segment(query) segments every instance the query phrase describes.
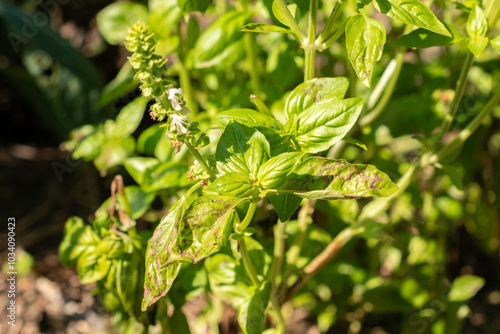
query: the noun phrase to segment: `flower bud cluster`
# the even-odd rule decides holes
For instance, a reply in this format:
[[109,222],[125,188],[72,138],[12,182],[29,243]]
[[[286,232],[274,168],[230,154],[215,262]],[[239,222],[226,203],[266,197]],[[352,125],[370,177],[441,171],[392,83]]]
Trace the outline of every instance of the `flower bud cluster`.
[[162,125],[166,130],[166,134],[171,142],[172,146],[177,149],[174,153],[179,151],[183,143],[187,142],[195,148],[199,148],[209,144],[209,140],[207,135],[203,133],[197,136],[200,132],[197,122],[189,123],[185,115],[191,112],[186,106],[182,96],[184,93],[181,88],[174,88],[174,82],[164,77],[166,59],[165,61],[160,55],[155,54],[156,44],[154,40],[154,34],[149,32],[147,25],[141,22],[136,22],[128,29],[129,33],[126,38],[125,45],[128,50],[132,52],[132,56],[128,58],[133,68],[137,71],[134,78],[141,82],[140,88],[144,97],[152,99],[156,101],[150,108],[150,116],[155,120],[162,121],[167,118],[166,124]]

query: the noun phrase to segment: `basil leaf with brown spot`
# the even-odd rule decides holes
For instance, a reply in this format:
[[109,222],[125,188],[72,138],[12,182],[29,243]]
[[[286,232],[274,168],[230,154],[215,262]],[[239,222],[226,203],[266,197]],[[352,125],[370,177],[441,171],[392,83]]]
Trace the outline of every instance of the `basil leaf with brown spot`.
[[398,188],[390,179],[387,175],[370,165],[356,164],[350,164],[343,160],[336,160],[319,157],[311,157],[306,160],[296,165],[294,169],[288,173],[285,180],[277,187],[266,193],[290,194],[294,194],[301,197],[311,199],[324,199],[328,200],[346,198],[361,198],[374,196],[381,197],[391,196]]
[[187,196],[183,197],[157,227],[153,236],[149,242],[146,254],[146,268],[145,291],[142,308],[144,310],[161,298],[166,295],[178,273],[182,262],[191,262],[195,263],[218,251],[228,239],[233,223],[233,219],[236,207],[242,200],[235,197],[214,195],[216,196],[203,196],[196,199],[189,205],[186,200]]
[[367,87],[371,87],[371,79],[375,63],[380,60],[386,40],[386,32],[384,26],[378,21],[368,17],[363,13],[351,17],[348,22],[345,29],[346,37],[346,46],[349,59],[359,78]]

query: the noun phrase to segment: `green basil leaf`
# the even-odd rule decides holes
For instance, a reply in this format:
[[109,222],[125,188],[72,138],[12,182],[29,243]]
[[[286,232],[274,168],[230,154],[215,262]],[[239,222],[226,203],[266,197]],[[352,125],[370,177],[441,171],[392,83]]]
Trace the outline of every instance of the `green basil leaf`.
[[408,34],[401,37],[392,44],[392,46],[397,46],[413,48],[426,48],[436,46],[446,46],[460,42],[464,40],[464,36],[462,36],[458,30],[457,30],[451,25],[444,23],[445,26],[452,36],[450,37],[439,34],[420,28],[415,30]]
[[295,165],[299,163],[303,153],[299,152],[291,152],[289,153],[283,153],[277,156],[271,158],[264,163],[261,167],[257,175],[257,179],[260,187],[267,189],[275,189],[279,188],[282,184],[286,182],[286,178],[289,173],[295,168]]
[[293,34],[291,30],[283,28],[278,26],[266,24],[258,23],[250,23],[240,28],[240,31],[244,32],[265,33],[270,33],[275,32]]
[[482,36],[477,36],[471,38],[467,40],[467,45],[469,49],[474,55],[475,57],[479,57],[483,51],[484,51],[487,46],[489,41],[488,37]]
[[288,173],[283,181],[274,188],[266,188],[276,190],[279,194],[291,193],[304,198],[315,199],[361,198],[374,196],[383,197],[392,195],[398,188],[390,179],[387,175],[374,167],[369,165],[355,164],[350,164],[343,160],[336,160],[319,157],[311,157],[298,164]]
[[328,149],[343,138],[354,125],[362,110],[363,100],[359,98],[352,98],[343,100],[336,100],[326,103],[315,104],[302,113],[297,117],[298,127],[296,134],[291,134],[294,138],[294,140],[303,152],[314,153],[320,152]]
[[212,1],[213,0],[177,0],[178,4],[180,8],[184,13],[188,13],[192,11],[196,11],[205,12],[208,7]]
[[[300,10],[297,4],[290,0],[287,0],[286,2],[288,9],[293,17],[298,21],[300,18]],[[288,26],[284,17],[275,2],[276,1],[273,1],[272,6],[272,11],[277,20],[281,23],[286,26]]]
[[321,102],[330,102],[330,101],[343,98],[349,86],[349,82],[347,78],[341,77],[335,78],[316,78],[303,83],[297,86],[289,95],[285,103],[285,111],[289,118],[293,114],[299,114],[314,104]]
[[[238,29],[245,24],[251,16],[253,14],[248,11],[242,12],[236,11],[232,11],[224,14],[205,29],[198,39],[193,50],[193,59],[196,67],[199,68],[209,67],[217,64],[214,60],[216,58],[218,64],[229,53],[228,49],[242,37],[242,33]],[[223,54],[225,55],[221,58]]]
[[168,251],[172,249],[172,243],[178,236],[178,225],[185,211],[189,204],[189,198],[202,184],[197,184],[187,191],[181,199],[172,206],[166,216],[164,216],[156,228],[154,234],[148,242],[146,253],[146,269],[144,283],[144,296],[142,301],[141,310],[144,311],[161,298],[166,295],[178,274],[181,266],[181,262],[172,263],[166,266],[165,263],[169,256]]
[[121,110],[116,119],[116,132],[119,137],[124,138],[129,136],[136,130],[140,123],[143,117],[148,101],[145,97],[138,97],[121,109]]
[[80,279],[80,284],[87,284],[91,283],[96,282],[104,278],[108,273],[111,266],[111,261],[105,256],[100,256],[96,253],[90,250],[86,250],[79,258],[77,264],[77,272]]
[[258,194],[258,190],[254,186],[253,182],[248,176],[248,174],[230,172],[223,175],[218,178],[213,182],[208,185],[205,189],[205,193],[214,193],[224,195],[232,196],[242,198],[253,196]]
[[115,101],[134,90],[138,86],[139,82],[134,79],[135,71],[129,62],[126,62],[123,66],[119,71],[115,78],[110,81],[102,90],[99,97],[98,104],[99,107],[103,108],[108,106]]
[[217,150],[215,155],[219,169],[226,173],[233,172],[248,174],[254,179],[260,166],[270,157],[270,147],[268,142],[264,135],[255,129],[236,122],[230,122],[226,128],[219,141],[217,146]]
[[98,13],[96,17],[98,27],[101,34],[107,42],[114,45],[119,44],[124,40],[127,33],[127,29],[133,22],[140,21],[147,22],[149,15],[147,7],[140,3],[136,2],[116,2],[107,6]]
[[348,22],[345,29],[346,37],[346,46],[349,59],[359,78],[367,87],[371,87],[371,79],[375,63],[380,60],[383,52],[383,47],[386,42],[386,34],[384,26],[378,21],[368,17],[364,14],[359,14],[351,17]]
[[146,172],[150,168],[159,164],[158,160],[154,158],[144,157],[132,157],[125,160],[124,165],[127,171],[132,177],[139,185],[143,184]]
[[290,218],[300,206],[303,199],[295,195],[291,194],[280,194],[276,195],[272,195],[268,197],[279,218],[283,223],[289,220]]
[[414,25],[421,28],[432,31],[445,36],[451,36],[446,28],[426,5],[419,0],[375,0],[374,3],[375,8],[380,12],[392,18],[404,23]]
[[60,260],[63,265],[72,267],[77,265],[77,262],[80,256],[87,250],[93,251],[99,242],[99,238],[90,225],[85,225],[82,219],[78,217],[71,217],[66,221],[64,229],[64,237],[58,249],[59,256]]
[[149,127],[140,134],[137,140],[137,153],[143,153],[149,155],[154,155],[155,149],[158,142],[162,137],[165,137],[165,130],[159,127],[161,124],[157,123]]
[[238,282],[242,282],[247,285],[252,285],[252,282],[248,278],[244,266],[238,261],[229,255],[220,253],[219,253],[209,258],[205,261],[205,267],[207,270],[210,282],[218,285],[227,284],[232,284]]
[[238,314],[238,322],[244,334],[261,334],[263,330],[264,320],[266,316],[265,311],[267,304],[264,299],[261,293],[255,288],[247,298],[240,307]]
[[478,291],[484,286],[485,282],[484,278],[473,275],[464,275],[460,276],[454,280],[448,293],[448,300],[455,302],[463,302],[467,301],[475,296]]
[[130,204],[131,212],[131,219],[137,219],[143,216],[144,214],[149,208],[151,204],[155,198],[155,194],[142,191],[139,186],[127,186],[124,190],[127,198]]
[[482,53],[488,44],[489,40],[486,36],[488,29],[488,23],[484,14],[483,10],[478,5],[474,5],[469,15],[467,22],[466,29],[470,39],[467,40],[467,45],[470,51],[477,57]]
[[[261,168],[257,176],[260,187],[265,188],[274,188],[279,187],[287,176],[300,161],[300,159],[304,154],[300,152],[291,152],[289,153],[283,153],[277,156],[270,158]],[[292,194],[280,194],[269,196],[270,201],[279,217],[282,222],[286,222],[290,218],[300,205],[302,201],[302,199]]]
[[476,4],[471,10],[467,21],[466,28],[468,34],[470,38],[481,37],[485,36],[488,30],[488,23],[481,7]]
[[235,121],[250,127],[255,128],[264,133],[266,128],[271,130],[275,130],[277,131],[281,130],[282,126],[277,120],[271,117],[251,109],[234,109],[226,111],[217,114],[213,121],[225,128],[231,121]]
[[120,240],[113,239],[109,237],[105,237],[107,238],[102,239],[97,246],[94,252],[95,253],[99,256],[105,256],[110,259],[115,258],[121,256],[124,252],[124,245],[122,241]]
[[140,184],[142,190],[148,193],[172,187],[184,187],[193,183],[187,177],[188,167],[184,164],[172,161],[170,162],[164,162],[151,166],[145,170],[142,184]]
[[367,149],[366,145],[360,141],[349,137],[344,137],[342,140],[348,143],[359,147],[366,151]]
[[215,124],[218,124],[224,127],[228,125],[230,121],[235,121],[257,130],[263,134],[269,142],[273,154],[281,153],[282,151],[286,151],[288,144],[285,138],[281,137],[280,134],[282,127],[281,123],[274,118],[251,109],[233,109],[217,114],[214,120]]
[[111,168],[121,164],[131,155],[133,154],[135,147],[135,141],[133,137],[126,137],[124,138],[116,138],[105,141],[100,149],[99,155],[95,158],[93,162],[95,166],[99,171],[108,170]]
[[72,154],[72,158],[76,160],[81,159],[86,161],[90,161],[96,158],[99,154],[102,146],[105,141],[105,137],[104,133],[101,129],[97,129],[87,135],[77,143]]

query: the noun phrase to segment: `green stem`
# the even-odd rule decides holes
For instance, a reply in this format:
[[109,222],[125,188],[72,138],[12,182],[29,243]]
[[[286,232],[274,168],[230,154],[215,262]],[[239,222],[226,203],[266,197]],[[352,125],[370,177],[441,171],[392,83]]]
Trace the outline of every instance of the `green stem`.
[[283,261],[285,254],[285,237],[286,223],[282,222],[278,220],[277,224],[274,227],[274,240],[275,240],[273,253],[274,257],[269,272],[269,280],[271,284],[271,289],[270,298],[272,307],[274,308],[277,316],[278,324],[278,328],[282,333],[285,328],[284,320],[282,315],[280,306],[277,300],[277,280],[281,270]]
[[310,0],[309,17],[309,27],[308,36],[303,46],[305,50],[305,62],[304,81],[312,80],[315,76],[315,68],[316,48],[315,44],[316,32],[317,20],[318,0]]
[[306,200],[299,212],[297,221],[299,229],[297,236],[293,245],[289,249],[286,260],[287,263],[282,284],[282,288],[285,289],[287,280],[292,273],[296,266],[296,263],[300,254],[305,238],[308,226],[312,221],[311,217],[314,211],[315,200]]
[[318,45],[318,51],[323,51],[330,47],[334,43],[341,37],[345,30],[345,26],[347,25],[348,20],[345,20],[345,21],[339,28],[332,37],[329,38],[324,42]]
[[184,142],[188,148],[189,150],[195,158],[202,166],[207,172],[210,176],[210,181],[214,182],[213,181],[217,178],[214,172],[208,165],[205,160],[195,148],[186,140]]
[[241,238],[238,242],[243,264],[245,268],[246,272],[251,280],[253,285],[257,287],[261,286],[256,273],[256,272],[252,263],[251,262],[248,251],[246,245],[245,238]]
[[271,294],[270,299],[272,307],[274,308],[277,316],[278,324],[277,328],[279,333],[284,333],[285,329],[285,322],[281,312],[281,309],[278,301],[276,297],[276,296]]
[[396,60],[396,65],[390,80],[379,101],[377,105],[366,115],[360,120],[359,124],[362,129],[379,117],[383,112],[387,106],[390,101],[393,94],[398,81],[404,60],[404,56],[406,52],[406,48],[400,48],[395,58]]
[[190,76],[183,63],[179,62],[180,71],[179,72],[179,78],[180,84],[183,90],[186,103],[187,107],[190,109],[193,116],[197,115],[199,111],[198,105],[194,97]]
[[184,64],[184,52],[183,47],[184,43],[183,42],[183,38],[181,30],[179,25],[179,34],[180,41],[178,51],[179,60],[177,64],[179,68],[179,76],[180,86],[182,87],[184,94],[184,98],[186,102],[187,107],[190,109],[193,116],[197,115],[199,111],[198,105],[194,97],[191,81],[190,75]]
[[316,38],[317,16],[318,4],[318,0],[310,0],[309,13],[309,25],[308,36],[307,40],[308,44],[314,44],[314,42]]
[[491,0],[490,5],[487,12],[485,14],[488,20],[489,27],[488,34],[490,34],[494,29],[498,20],[500,17],[500,2],[497,0]]
[[282,222],[278,220],[278,221],[274,227],[274,249],[273,253],[274,257],[269,272],[270,277],[269,280],[272,285],[272,294],[276,291],[277,283],[277,279],[281,270],[282,265],[285,254],[285,238],[286,222]]
[[380,79],[370,95],[366,103],[366,109],[369,110],[373,110],[373,109],[380,99],[380,98],[385,91],[389,83],[393,77],[396,68],[397,62],[396,58],[392,58],[386,68]]
[[267,115],[273,118],[275,118],[275,117],[270,111],[259,96],[251,94],[250,98],[252,101],[262,113]]
[[463,129],[453,141],[440,149],[440,150],[430,157],[429,162],[431,164],[439,161],[443,159],[453,152],[457,148],[461,145],[474,133],[484,120],[500,102],[500,89],[498,89],[486,105],[474,119]]
[[257,46],[256,43],[256,35],[252,33],[244,33],[244,39],[246,52],[250,78],[251,80],[251,84],[253,93],[257,95],[262,95],[262,92],[260,78],[258,72]]
[[[301,47],[302,46],[303,46],[306,39],[306,38],[304,34],[299,27],[297,23],[290,12],[284,0],[274,0],[277,6],[284,18],[288,26],[290,27],[294,34],[296,39]],[[318,1],[316,0],[310,0],[313,1]]]
[[305,65],[304,78],[304,82],[308,81],[314,78],[315,76],[315,63],[316,49],[312,46],[306,46],[305,51]]
[[455,116],[464,93],[467,81],[467,76],[473,64],[474,60],[474,55],[469,51],[464,62],[458,79],[454,97],[446,114],[445,115],[437,138],[442,138],[443,135],[448,131]]
[[254,201],[250,203],[247,213],[244,219],[241,223],[237,225],[236,230],[237,233],[241,233],[247,228],[253,217],[255,213],[257,206],[258,201]]
[[[328,37],[332,32],[334,28],[334,26],[340,14],[348,1],[346,0],[339,0],[335,5],[332,11],[325,24],[325,26],[316,41],[316,44],[322,44]],[[343,33],[343,29],[338,29],[342,31]],[[337,30],[336,35],[338,32]]]

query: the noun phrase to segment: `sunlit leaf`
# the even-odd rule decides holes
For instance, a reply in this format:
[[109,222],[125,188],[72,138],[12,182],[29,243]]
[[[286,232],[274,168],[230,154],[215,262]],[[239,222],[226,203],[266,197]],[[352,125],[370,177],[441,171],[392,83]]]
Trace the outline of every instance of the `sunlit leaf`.
[[99,29],[99,31],[108,43],[113,44],[118,44],[122,42],[127,34],[127,28],[134,22],[140,21],[147,22],[149,14],[146,6],[137,2],[114,2],[103,9],[97,14],[96,18]]
[[335,100],[328,102],[314,104],[306,110],[301,113],[297,118],[298,127],[295,133],[291,133],[294,141],[303,152],[314,153],[320,152],[326,150],[339,141],[342,140],[355,123],[362,110],[363,100],[359,98],[351,98],[343,100]]
[[467,301],[475,296],[478,291],[484,286],[485,282],[484,278],[473,275],[462,275],[455,279],[453,282],[449,292],[448,293],[448,300],[456,302],[463,302]]
[[243,198],[255,195],[259,192],[254,186],[253,182],[248,176],[248,174],[230,172],[223,175],[219,177],[213,182],[208,185],[205,189],[205,193],[213,193]]
[[236,122],[231,122],[226,127],[217,145],[216,158],[219,168],[224,172],[232,172],[243,173],[255,177],[259,168],[270,156],[270,147],[264,135],[255,129]]
[[351,17],[348,22],[345,29],[346,35],[346,46],[349,59],[359,78],[367,87],[371,87],[371,79],[375,63],[380,60],[386,40],[386,34],[384,26],[377,20],[370,18],[363,14],[359,14]]
[[283,154],[269,160],[267,163],[272,162],[275,167],[272,173],[264,173],[269,170],[265,164],[259,174],[259,180],[264,189],[264,193],[294,194],[303,198],[316,199],[358,198],[375,196],[384,197],[392,195],[398,188],[386,174],[369,165],[350,164],[343,160],[336,160],[319,157],[311,157],[301,162],[289,163],[290,159],[287,155]]
[[289,117],[293,114],[299,114],[311,106],[316,103],[324,103],[343,98],[349,86],[349,82],[347,78],[341,77],[335,78],[316,78],[303,83],[297,86],[289,95],[285,103],[285,111]]
[[432,31],[445,36],[451,36],[445,26],[438,20],[434,14],[424,3],[419,0],[375,0],[374,3],[376,9],[382,13],[392,18],[407,24],[409,24]]

